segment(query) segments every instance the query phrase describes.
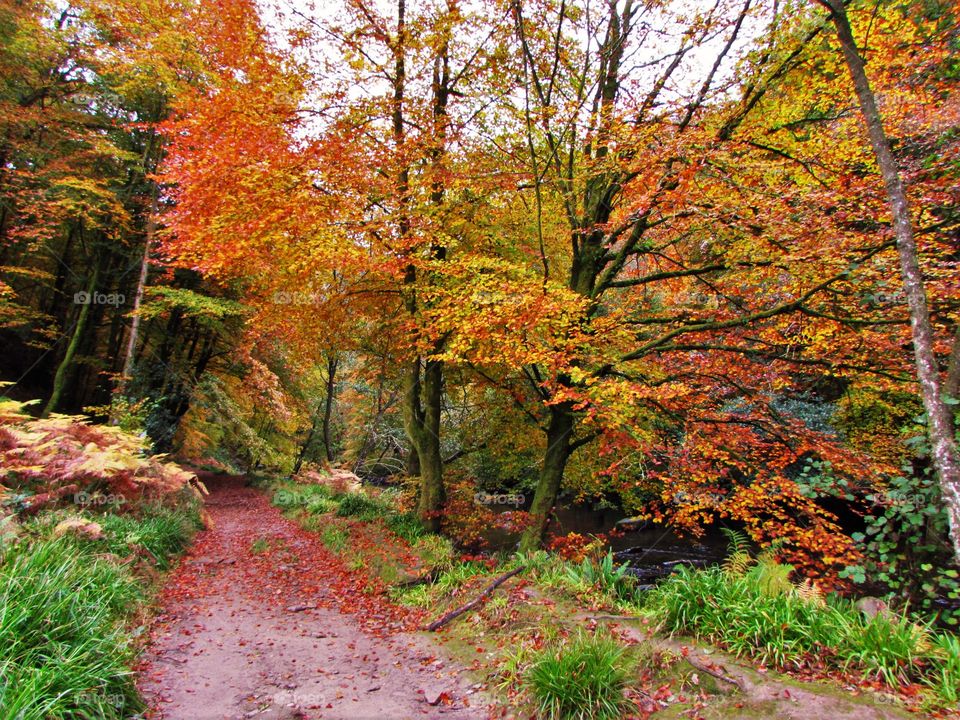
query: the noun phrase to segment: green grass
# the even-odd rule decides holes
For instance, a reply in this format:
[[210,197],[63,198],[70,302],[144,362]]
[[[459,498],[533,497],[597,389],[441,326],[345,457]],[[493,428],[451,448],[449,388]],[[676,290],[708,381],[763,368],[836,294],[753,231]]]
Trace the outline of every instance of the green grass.
[[323,530],[321,534],[321,540],[328,549],[338,554],[344,551],[347,546],[349,539],[349,534],[345,529],[332,525],[328,525]]
[[264,537],[257,537],[251,544],[250,550],[252,554],[262,554],[266,552],[270,549],[270,543],[268,539]]
[[426,530],[415,513],[410,512],[408,513],[395,513],[387,516],[385,521],[388,528],[398,536],[412,543],[416,542],[419,539],[428,535]]
[[90,555],[69,538],[36,543],[27,549],[12,551],[0,571],[0,705],[10,717],[28,719],[79,717],[120,718],[141,708],[128,668],[135,656],[119,619],[142,598],[132,575],[118,565]]
[[620,717],[628,704],[623,694],[635,666],[628,649],[605,635],[580,633],[567,641],[544,650],[534,658],[525,676],[528,689],[537,704],[539,716],[553,720],[612,720]]
[[848,600],[831,597],[822,603],[805,600],[792,591],[774,593],[761,582],[761,574],[755,570],[743,575],[733,575],[720,569],[692,570],[684,568],[648,594],[646,601],[646,611],[661,619],[667,631],[695,635],[727,648],[737,654],[780,667],[799,667],[811,657],[816,657],[836,669],[859,672],[867,677],[880,679],[894,687],[914,681],[927,685],[946,703],[956,702],[956,689],[960,684],[960,663],[955,652],[960,646],[957,636],[933,634],[929,628],[910,619],[881,613],[869,619]]
[[186,548],[196,531],[200,529],[199,516],[195,507],[169,508],[162,505],[142,510],[138,516],[109,514],[96,518],[103,528],[106,537],[105,546],[108,551],[121,556],[127,556],[138,547],[146,551],[160,570],[167,570],[170,559],[181,553]]
[[135,545],[146,549],[160,567],[167,567],[170,557],[184,548],[197,525],[196,507],[176,511],[150,507],[144,517],[105,515],[96,517],[104,529],[105,539],[94,541],[68,537],[49,539],[52,524],[42,518],[29,526],[32,538],[4,548],[0,563],[0,705],[2,716],[22,720],[96,719],[111,720],[130,717],[142,709],[130,668],[136,658],[130,621],[148,593],[144,583],[120,558],[129,555]]
[[956,635],[942,634],[935,638],[933,644],[933,653],[939,657],[939,661],[923,681],[941,698],[951,705],[956,706],[960,701],[960,638]]
[[340,517],[355,517],[360,520],[369,521],[381,517],[386,518],[395,513],[388,505],[360,494],[346,494],[339,501],[339,506],[335,514]]

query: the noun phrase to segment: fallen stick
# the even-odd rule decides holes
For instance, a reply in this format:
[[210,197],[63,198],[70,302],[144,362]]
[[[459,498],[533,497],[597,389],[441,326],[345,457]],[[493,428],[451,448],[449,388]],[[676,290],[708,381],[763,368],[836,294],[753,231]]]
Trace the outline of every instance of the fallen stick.
[[705,664],[695,660],[689,655],[684,658],[695,669],[708,674],[722,681],[737,687],[742,693],[745,689],[742,682],[724,674],[720,670],[716,670]]
[[509,579],[517,575],[525,569],[525,567],[520,567],[500,576],[484,589],[482,593],[473,600],[458,608],[446,614],[428,625],[426,629],[429,631],[435,631],[461,615],[473,609],[482,603],[486,597],[490,595],[494,590]]

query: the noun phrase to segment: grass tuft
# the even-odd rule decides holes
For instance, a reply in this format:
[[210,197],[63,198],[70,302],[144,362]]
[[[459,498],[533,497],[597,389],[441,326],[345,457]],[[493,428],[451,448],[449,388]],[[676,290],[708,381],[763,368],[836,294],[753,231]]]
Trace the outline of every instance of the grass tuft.
[[620,717],[627,704],[624,694],[633,666],[628,650],[611,638],[601,634],[589,634],[581,632],[565,643],[548,648],[535,657],[526,674],[528,687],[536,702],[540,716],[552,720],[612,720]]

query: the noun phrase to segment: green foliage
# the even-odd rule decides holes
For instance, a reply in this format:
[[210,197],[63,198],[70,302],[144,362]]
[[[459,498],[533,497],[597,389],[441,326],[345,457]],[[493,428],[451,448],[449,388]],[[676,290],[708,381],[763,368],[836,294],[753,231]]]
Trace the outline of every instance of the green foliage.
[[932,652],[936,654],[939,661],[923,680],[938,696],[954,706],[960,701],[960,636],[945,633],[934,637]]
[[[922,611],[942,624],[955,628],[960,627],[960,574],[952,561],[951,549],[948,544],[948,521],[937,482],[932,472],[926,471],[912,476],[907,474],[892,479],[886,491],[868,496],[869,500],[877,503],[875,510],[864,518],[866,526],[864,533],[855,533],[852,537],[862,548],[868,561],[862,566],[851,566],[842,574],[856,582],[879,582],[888,588],[887,600],[894,606],[909,606]],[[944,607],[942,601],[946,597],[954,607]]]
[[136,515],[104,513],[96,517],[105,537],[97,540],[69,537],[48,539],[61,514],[47,513],[24,525],[24,537],[36,538],[4,546],[0,561],[0,704],[6,717],[30,720],[89,718],[108,720],[131,717],[142,708],[130,668],[136,657],[132,634],[125,625],[144,599],[143,584],[133,573],[137,565],[127,562],[126,557],[144,552],[156,567],[168,568],[171,557],[181,552],[200,525],[198,503],[188,500],[177,507],[150,505],[139,507]]
[[775,560],[775,555],[770,551],[765,551],[756,557],[756,563],[747,573],[748,577],[760,591],[769,596],[786,595],[796,588],[789,578],[794,569],[791,565],[781,564]]
[[197,320],[200,325],[219,332],[225,331],[224,322],[230,319],[242,318],[249,312],[248,308],[232,300],[205,295],[188,289],[160,286],[150,286],[148,290],[148,297],[140,308],[141,317],[148,320],[166,314],[175,309],[179,311],[185,316]]
[[419,585],[414,587],[391,588],[390,595],[396,601],[408,607],[417,607],[426,608],[435,605],[435,599],[429,588],[424,585]]
[[526,680],[530,691],[537,703],[539,716],[553,720],[612,720],[620,717],[627,705],[624,694],[633,666],[628,650],[607,635],[580,632],[571,639],[548,648],[535,657],[526,674]]
[[841,644],[847,662],[864,669],[869,676],[882,678],[888,684],[895,687],[921,675],[925,656],[929,654],[931,647],[928,629],[902,618],[880,612],[867,622],[857,622],[847,629]]
[[587,557],[578,565],[566,565],[565,572],[567,579],[575,586],[591,587],[621,600],[632,600],[636,591],[636,583],[634,578],[628,574],[629,564],[615,565],[612,552],[608,552],[600,561]]
[[149,554],[158,568],[162,570],[168,569],[171,558],[184,551],[201,525],[197,504],[191,504],[174,508],[159,506],[143,509],[137,516],[108,514],[98,518],[105,535],[105,540],[101,541],[109,552],[124,557],[140,549]]
[[894,686],[907,682],[921,681],[939,693],[940,702],[950,701],[950,692],[943,690],[952,682],[955,688],[960,682],[958,664],[948,651],[956,645],[956,637],[949,635],[932,636],[928,628],[903,617],[880,614],[868,618],[849,601],[831,597],[828,602],[807,600],[797,587],[775,594],[754,570],[744,575],[735,576],[718,568],[699,571],[683,568],[678,574],[666,580],[646,596],[647,609],[662,619],[668,631],[698,636],[764,663],[781,667],[800,666],[813,655],[839,670],[857,669],[866,676],[879,678]]
[[270,543],[268,539],[264,537],[258,537],[251,543],[250,552],[253,554],[262,554],[268,551],[270,547]]
[[336,515],[340,517],[354,517],[366,521],[388,516],[392,513],[392,509],[388,506],[364,495],[354,493],[344,495],[340,500]]
[[426,535],[427,531],[415,513],[411,512],[392,514],[386,518],[387,527],[398,536],[410,542],[415,542]]
[[413,550],[419,556],[425,567],[430,568],[447,569],[452,567],[455,552],[452,544],[449,539],[436,535],[425,535],[414,543]]
[[735,576],[741,576],[747,573],[749,569],[756,561],[750,553],[750,540],[746,533],[736,529],[722,528],[722,532],[726,535],[729,541],[728,554],[722,565],[725,572]]
[[346,548],[349,540],[349,534],[345,529],[332,525],[328,525],[322,530],[321,539],[325,546],[332,551],[339,554]]

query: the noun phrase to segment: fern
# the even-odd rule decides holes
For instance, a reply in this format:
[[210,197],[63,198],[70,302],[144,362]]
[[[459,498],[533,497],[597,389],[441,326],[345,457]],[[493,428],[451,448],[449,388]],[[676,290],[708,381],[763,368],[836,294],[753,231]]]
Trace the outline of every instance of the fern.
[[794,591],[797,597],[804,602],[821,607],[826,605],[825,597],[821,590],[809,577],[794,585]]
[[746,574],[752,565],[756,562],[752,556],[746,552],[739,551],[730,555],[723,561],[722,565],[724,572],[735,577],[740,577]]
[[722,532],[727,536],[729,542],[728,549],[729,556],[722,563],[723,570],[729,575],[737,577],[745,575],[750,568],[755,562],[749,551],[750,540],[748,535],[742,531],[728,528],[722,528]]
[[743,531],[729,528],[722,528],[721,530],[727,538],[729,542],[728,551],[731,555],[736,555],[742,553],[749,554],[750,540],[749,536]]
[[757,557],[755,566],[750,570],[748,576],[755,584],[758,589],[766,596],[771,597],[788,594],[794,590],[794,585],[790,579],[790,575],[793,571],[793,566],[778,563],[774,554],[768,550],[762,553]]

